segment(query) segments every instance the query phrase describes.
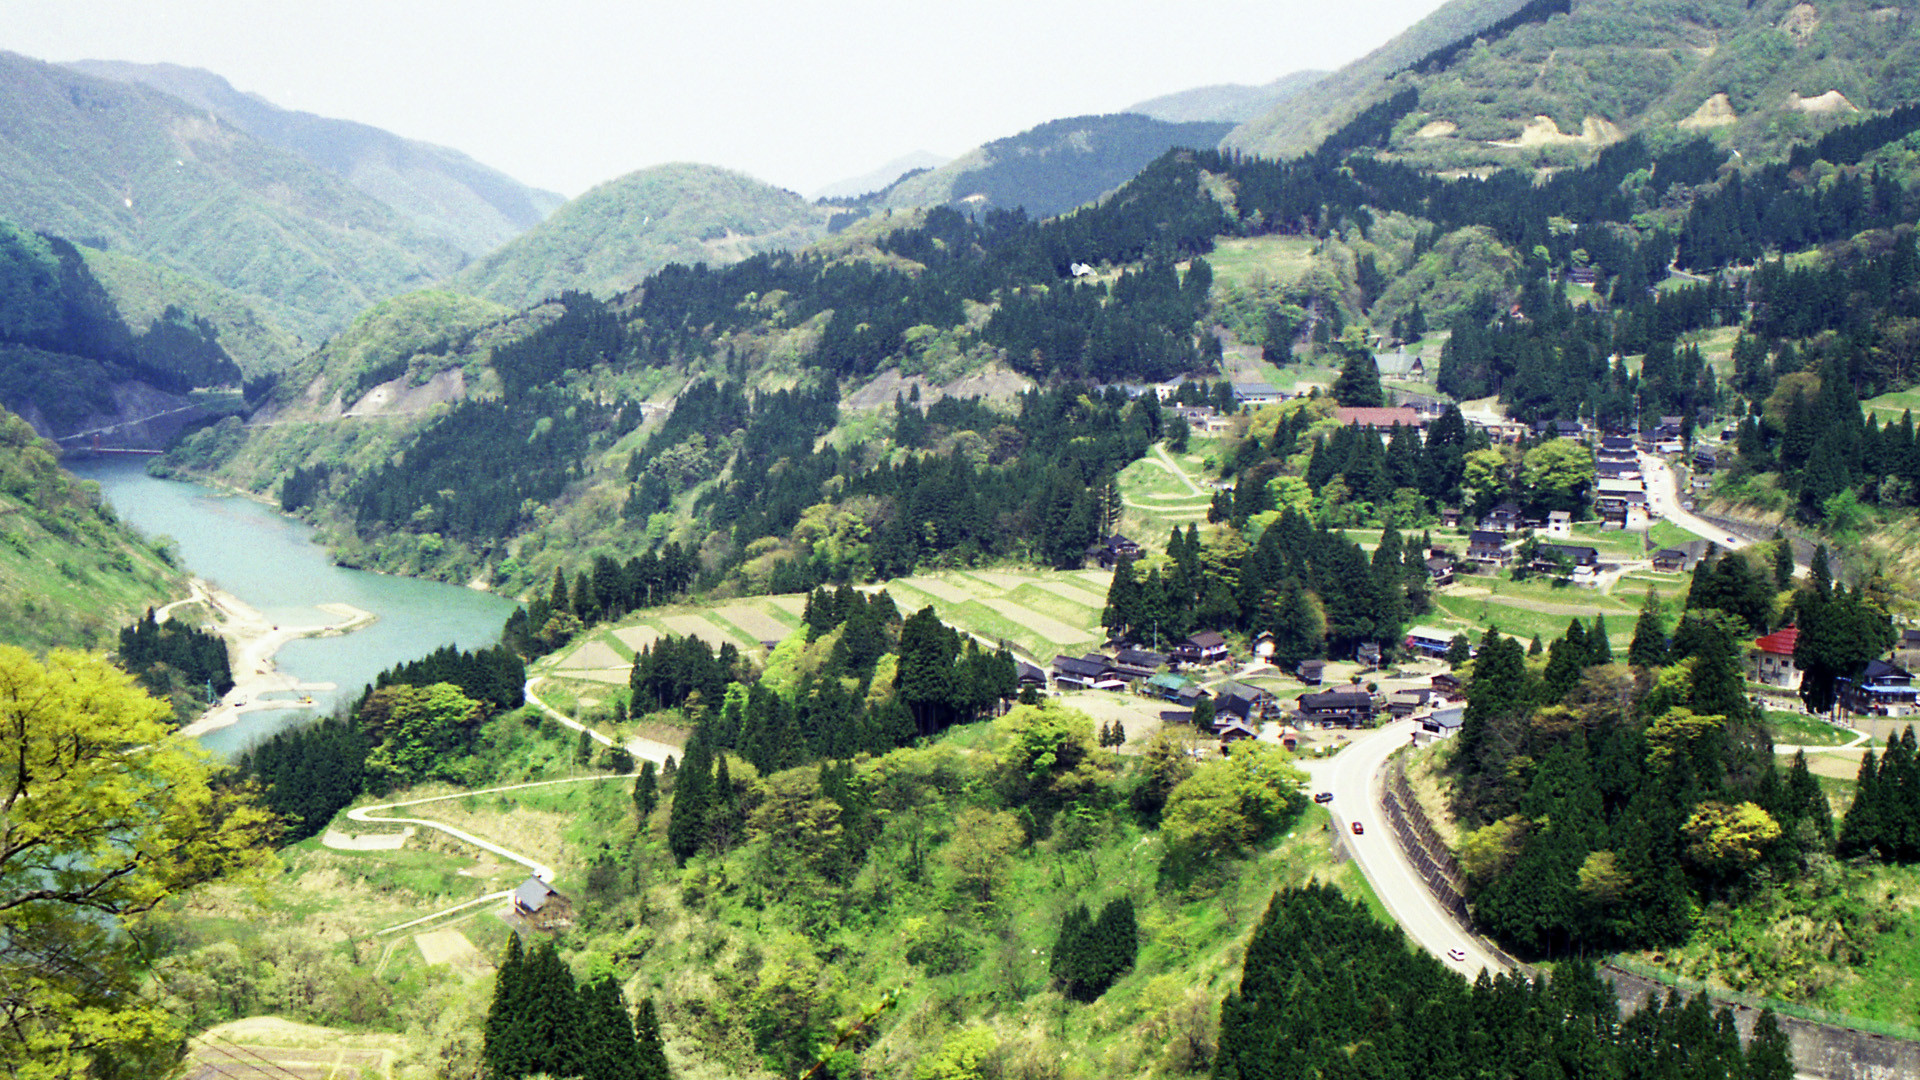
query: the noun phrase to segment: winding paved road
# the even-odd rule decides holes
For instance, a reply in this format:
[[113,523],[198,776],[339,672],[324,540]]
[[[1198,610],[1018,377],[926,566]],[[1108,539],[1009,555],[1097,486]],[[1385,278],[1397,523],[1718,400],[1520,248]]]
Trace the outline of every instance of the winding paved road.
[[[1469,934],[1434,897],[1412,867],[1380,808],[1379,799],[1386,761],[1394,751],[1409,744],[1419,728],[1416,720],[1406,719],[1357,735],[1344,750],[1330,758],[1302,762],[1311,776],[1315,791],[1331,791],[1335,798],[1328,805],[1347,848],[1389,912],[1416,945],[1473,979],[1483,969],[1496,973],[1509,969],[1486,944]],[[1467,954],[1464,963],[1448,958],[1449,950],[1458,948]],[[1365,831],[1355,836],[1350,829],[1356,821]]]

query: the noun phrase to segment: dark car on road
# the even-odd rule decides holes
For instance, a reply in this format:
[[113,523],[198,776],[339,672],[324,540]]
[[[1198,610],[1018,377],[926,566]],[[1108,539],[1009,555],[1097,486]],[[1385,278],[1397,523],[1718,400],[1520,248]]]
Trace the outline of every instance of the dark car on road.
[[1334,797],[1333,793],[1329,792],[1319,792],[1313,796],[1313,801],[1317,803],[1327,803],[1333,801]]

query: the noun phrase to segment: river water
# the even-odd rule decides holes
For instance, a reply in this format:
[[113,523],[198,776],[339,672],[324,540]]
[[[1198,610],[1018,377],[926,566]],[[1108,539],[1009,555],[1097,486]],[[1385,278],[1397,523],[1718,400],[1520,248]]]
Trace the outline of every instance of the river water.
[[232,725],[202,735],[200,744],[220,755],[230,754],[354,698],[382,671],[447,644],[469,649],[493,643],[514,605],[494,595],[457,586],[336,567],[313,540],[311,527],[252,500],[219,493],[200,485],[151,477],[145,471],[148,458],[74,456],[62,463],[77,476],[96,481],[120,518],[149,535],[175,539],[186,569],[262,612],[270,621],[283,626],[319,625],[339,620],[315,607],[324,603],[344,603],[376,614],[373,625],[336,637],[297,639],[286,644],[275,657],[278,668],[304,681],[334,683],[335,691],[314,693],[315,708],[248,712]]

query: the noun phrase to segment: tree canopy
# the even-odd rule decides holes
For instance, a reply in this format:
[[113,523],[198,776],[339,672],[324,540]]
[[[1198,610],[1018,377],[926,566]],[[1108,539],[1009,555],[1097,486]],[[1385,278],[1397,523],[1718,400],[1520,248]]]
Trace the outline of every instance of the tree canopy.
[[170,709],[137,689],[129,677],[98,656],[56,650],[42,663],[16,647],[0,646],[0,942],[0,1059],[15,1076],[121,1075],[139,1075],[175,1046],[182,1035],[158,1005],[140,996],[127,931],[165,898],[214,877],[266,866],[273,821],[247,790],[219,784],[208,755],[171,734]]

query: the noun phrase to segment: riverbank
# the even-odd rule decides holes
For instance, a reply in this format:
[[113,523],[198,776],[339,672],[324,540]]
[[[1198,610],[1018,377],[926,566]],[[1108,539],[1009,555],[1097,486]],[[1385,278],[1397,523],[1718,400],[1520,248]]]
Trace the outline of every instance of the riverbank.
[[[183,734],[195,737],[230,726],[248,712],[313,708],[312,693],[335,690],[334,683],[304,682],[278,670],[273,659],[283,645],[298,638],[342,635],[371,625],[378,618],[373,613],[344,603],[319,604],[316,609],[335,617],[333,621],[307,626],[281,626],[272,623],[254,607],[196,578],[191,582],[192,594],[184,603],[200,603],[212,613],[214,625],[228,644],[234,686],[213,708],[192,724],[182,729]],[[286,695],[269,699],[268,694]]]

